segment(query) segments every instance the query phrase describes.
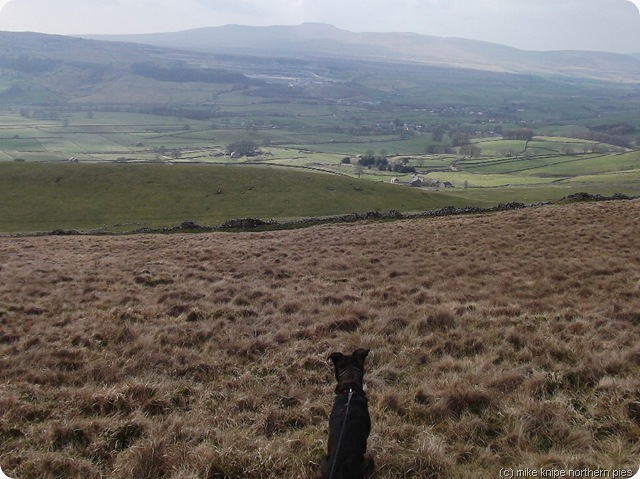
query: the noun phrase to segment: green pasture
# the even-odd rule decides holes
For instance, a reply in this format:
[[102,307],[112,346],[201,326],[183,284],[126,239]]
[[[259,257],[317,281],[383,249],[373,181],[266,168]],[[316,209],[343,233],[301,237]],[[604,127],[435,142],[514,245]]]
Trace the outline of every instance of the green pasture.
[[84,111],[76,111],[64,112],[61,116],[61,120],[67,119],[69,125],[64,129],[78,127],[84,129],[90,127],[124,129],[128,131],[135,131],[137,126],[139,130],[158,128],[168,128],[172,130],[179,130],[186,124],[192,125],[199,123],[195,120],[177,119],[179,118],[129,112],[107,111],[97,111],[89,107]]
[[522,140],[513,140],[491,139],[482,139],[474,142],[474,144],[480,148],[483,156],[501,156],[511,152],[517,154],[525,151],[525,146],[526,142]]
[[[580,185],[575,185],[575,187],[563,187],[551,185],[532,187],[519,185],[521,186],[503,186],[476,188],[456,189],[456,196],[465,203],[471,205],[494,204],[501,203],[518,202],[526,204],[535,204],[550,201],[556,201],[570,194],[581,192],[586,190]],[[590,190],[594,193],[609,194],[617,192],[606,189],[600,189],[596,190]]]
[[495,158],[463,160],[457,164],[460,168],[468,172],[489,175],[503,175],[508,174],[529,175],[541,178],[550,177],[569,177],[627,170],[640,168],[640,152],[629,152],[622,154],[617,153],[603,154],[590,154],[530,156],[503,158]]
[[548,165],[544,168],[545,174],[567,176],[578,176],[593,175],[618,172],[632,170],[640,171],[640,152],[636,151],[619,154],[591,155],[578,156],[574,158],[568,157],[559,161],[550,161]]
[[571,188],[579,186],[584,190],[597,191],[603,190],[636,195],[640,193],[640,152],[635,151],[624,153],[561,155],[557,156],[548,155],[508,158],[485,158],[461,160],[456,163],[456,171],[438,171],[427,174],[431,178],[450,182],[459,187],[472,188],[526,187],[546,191],[546,185],[555,188]]
[[[433,169],[440,170],[449,170],[460,157],[456,155],[446,154],[441,154],[437,155],[409,155],[409,165],[416,167],[419,172],[425,170],[428,171]],[[407,157],[408,156],[400,156],[391,159],[391,161],[397,161]]]
[[527,154],[531,155],[556,154],[562,154],[566,148],[571,148],[577,153],[582,153],[592,148],[595,142],[564,137],[536,137],[528,142],[521,140],[487,139],[481,139],[473,142],[475,145],[481,148],[483,156],[505,156],[510,153],[510,156]]
[[429,173],[426,177],[436,180],[447,181],[452,183],[456,187],[469,188],[467,187],[494,188],[501,187],[524,186],[537,187],[551,184],[558,180],[553,178],[539,178],[531,176],[519,175],[515,174],[511,175],[507,174],[482,174],[470,173],[463,171],[453,172],[440,171]]
[[[432,178],[451,181],[457,188],[435,191],[388,184],[392,174],[378,174],[365,170],[360,178],[318,172],[300,168],[230,165],[78,163],[29,162],[25,163],[0,162],[0,232],[21,232],[61,229],[127,231],[142,227],[172,226],[187,220],[206,225],[217,225],[229,219],[244,217],[258,217],[264,219],[278,219],[328,215],[375,210],[384,211],[394,209],[405,212],[436,209],[449,205],[457,206],[470,205],[487,206],[513,201],[532,203],[555,200],[580,191],[604,194],[622,193],[640,195],[640,170],[570,178],[557,181],[502,175],[476,175],[463,172],[444,172],[429,174]],[[352,166],[338,165],[344,175],[348,175]]]
[[337,135],[329,135],[330,139],[324,142],[320,142],[303,144],[298,144],[298,148],[328,153],[356,156],[357,155],[364,155],[369,150],[373,151],[375,155],[379,155],[382,150],[386,150],[389,155],[402,155],[423,154],[429,143],[428,137],[417,137],[409,139],[400,139],[390,136],[349,137],[349,141],[343,142],[339,140]]
[[377,210],[419,211],[439,208],[448,205],[463,205],[464,201],[452,196],[358,179],[297,169],[239,166],[142,164],[24,163],[0,163],[0,231],[5,232],[75,229],[86,230],[102,228],[107,231],[128,230],[148,226],[171,226],[188,220],[207,225],[217,225],[229,219],[244,217],[258,217],[263,219],[308,217]]
[[[418,135],[405,139],[390,135],[359,136],[330,131],[332,125],[343,126],[354,120],[334,118],[323,110],[330,111],[332,106],[286,104],[280,120],[307,122],[306,118],[300,119],[303,111],[311,116],[316,126],[270,125],[269,119],[261,119],[258,126],[240,116],[230,120],[198,121],[181,118],[118,112],[91,111],[63,113],[57,122],[45,122],[28,119],[9,114],[0,115],[0,151],[47,152],[76,157],[79,153],[91,153],[98,159],[113,152],[138,153],[142,155],[150,150],[164,148],[169,150],[176,149],[218,148],[223,150],[228,144],[242,140],[251,140],[258,144],[298,149],[302,151],[334,155],[338,157],[362,155],[371,150],[377,155],[384,151],[389,155],[423,155],[430,143],[430,135]],[[528,143],[527,154],[558,154],[568,145],[580,153],[590,142],[565,138],[540,137]],[[482,150],[482,158],[514,156],[524,151],[525,141],[493,139],[473,140]],[[508,157],[505,163],[483,163],[482,168],[494,167],[498,164],[509,165]],[[251,104],[251,114],[260,117]],[[469,161],[469,168],[477,167]],[[499,167],[495,173],[503,172]]]
[[34,138],[22,138],[17,139],[9,138],[4,138],[0,137],[0,151],[14,151],[33,152],[37,152],[46,151],[41,142]]
[[492,204],[510,202],[520,202],[528,205],[558,200],[573,194],[585,192],[607,196],[620,193],[632,196],[640,196],[639,177],[635,175],[635,178],[627,177],[628,182],[616,181],[612,178],[605,178],[605,181],[591,182],[581,178],[572,179],[565,182],[533,187],[525,186],[507,186],[480,188],[469,188],[462,190],[456,190],[455,194],[458,199],[469,204]]

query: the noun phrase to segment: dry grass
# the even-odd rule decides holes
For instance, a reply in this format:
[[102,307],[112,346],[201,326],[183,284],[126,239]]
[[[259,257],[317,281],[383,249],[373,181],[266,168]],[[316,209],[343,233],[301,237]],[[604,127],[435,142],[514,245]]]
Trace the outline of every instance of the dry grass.
[[325,359],[331,351],[371,348],[366,379],[373,423],[370,445],[376,454],[380,478],[493,477],[502,466],[637,468],[640,458],[640,201],[542,207],[487,216],[444,218],[377,224],[336,225],[282,232],[153,236],[0,238],[0,458],[5,473],[20,478],[308,478],[323,452],[333,387],[332,371]]

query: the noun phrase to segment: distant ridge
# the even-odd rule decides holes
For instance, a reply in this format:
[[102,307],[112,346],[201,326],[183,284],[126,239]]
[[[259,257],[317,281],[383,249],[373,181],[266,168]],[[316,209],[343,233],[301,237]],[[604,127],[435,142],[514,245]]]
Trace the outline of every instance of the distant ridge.
[[457,38],[440,37],[411,33],[356,33],[340,29],[329,24],[305,23],[293,26],[271,26],[263,27],[232,25],[202,28],[177,32],[149,34],[87,36],[93,39],[136,43],[210,53],[226,54],[240,54],[271,57],[278,56],[310,59],[315,58],[355,58],[387,62],[401,62],[454,67],[500,72],[571,76],[607,80],[640,82],[640,53],[635,55],[601,52],[579,51],[527,51],[493,43]]

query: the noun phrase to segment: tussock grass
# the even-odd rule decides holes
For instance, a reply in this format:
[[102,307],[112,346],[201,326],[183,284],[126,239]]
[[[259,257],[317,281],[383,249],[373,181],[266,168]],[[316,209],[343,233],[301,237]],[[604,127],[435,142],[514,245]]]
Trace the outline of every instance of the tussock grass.
[[377,458],[378,477],[495,477],[501,467],[638,468],[640,424],[640,252],[637,246],[640,200],[551,206],[485,216],[441,218],[378,224],[333,225],[278,232],[102,237],[0,238],[0,458],[4,472],[13,477],[220,478],[309,478],[325,449],[334,378],[326,358],[331,351],[371,348],[366,381],[373,424],[370,446]]

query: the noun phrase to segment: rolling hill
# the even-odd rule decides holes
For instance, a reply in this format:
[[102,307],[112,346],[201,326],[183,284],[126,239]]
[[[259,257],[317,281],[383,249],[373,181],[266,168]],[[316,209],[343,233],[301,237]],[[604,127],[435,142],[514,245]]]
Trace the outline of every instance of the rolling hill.
[[217,225],[231,219],[255,216],[265,219],[322,216],[356,212],[397,210],[405,212],[435,209],[450,205],[463,206],[465,200],[437,193],[399,187],[388,184],[295,169],[233,166],[177,165],[149,164],[145,165],[44,163],[0,163],[0,232],[39,231],[58,229],[125,231],[146,227],[173,226],[185,221],[193,221],[205,225]]
[[[0,105],[127,104],[174,104],[191,105],[214,104],[219,91],[244,90],[265,85],[277,85],[275,90],[270,86],[250,95],[281,98],[296,95],[332,102],[362,98],[375,102],[391,100],[408,93],[410,102],[415,103],[415,85],[430,83],[440,88],[460,81],[493,85],[492,92],[505,91],[539,92],[544,97],[550,86],[558,91],[576,91],[576,80],[583,83],[582,87],[595,80],[606,81],[608,86],[598,83],[597,90],[637,82],[640,77],[640,59],[632,55],[591,52],[530,52],[484,42],[401,33],[354,33],[321,24],[304,24],[297,26],[253,27],[231,26],[149,35],[97,37],[93,39],[31,33],[0,32]],[[475,88],[465,86],[456,96],[466,102],[478,102],[467,97]],[[476,97],[486,97],[484,90]],[[404,87],[409,77],[412,84]]]
[[214,100],[218,90],[211,85],[223,85],[227,91],[269,84],[281,89],[267,91],[265,96],[299,94],[333,102],[365,97],[374,102],[399,96],[407,77],[414,84],[432,83],[440,91],[462,79],[470,85],[461,91],[466,98],[475,91],[471,84],[477,81],[506,91],[539,92],[543,95],[550,86],[559,91],[576,91],[576,82],[600,82],[594,87],[619,89],[640,82],[640,59],[632,55],[582,51],[532,52],[484,42],[401,33],[353,33],[327,25],[304,24],[297,26],[253,27],[229,26],[150,35],[108,36],[94,39],[32,33],[0,32],[0,105],[127,104],[203,104]]
[[340,29],[331,25],[308,23],[296,26],[255,27],[234,25],[198,29],[168,33],[91,37],[97,39],[123,41],[212,53],[226,53],[275,57],[324,58],[354,58],[396,63],[401,62],[503,72],[561,75],[612,80],[636,81],[640,76],[640,60],[630,55],[601,52],[567,51],[542,52],[526,51],[492,43],[456,38],[448,38],[409,33],[355,33]]

